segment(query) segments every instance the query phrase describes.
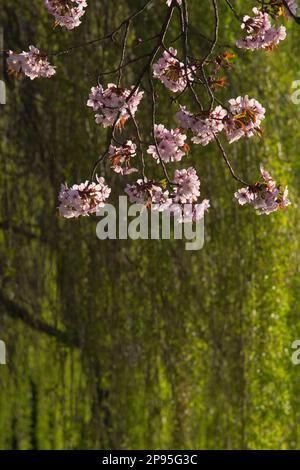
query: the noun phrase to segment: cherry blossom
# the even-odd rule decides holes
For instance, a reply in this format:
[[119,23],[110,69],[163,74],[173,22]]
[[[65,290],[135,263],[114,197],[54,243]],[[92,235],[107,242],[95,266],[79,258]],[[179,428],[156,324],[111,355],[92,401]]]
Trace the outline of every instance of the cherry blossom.
[[55,24],[66,28],[71,30],[79,26],[81,23],[80,19],[84,15],[87,4],[87,0],[45,0],[45,5],[49,12],[54,16],[55,20]]
[[169,210],[174,216],[178,223],[195,222],[203,218],[204,214],[210,208],[210,200],[204,199],[201,203],[197,203],[197,200],[200,195],[200,181],[194,168],[191,167],[187,169],[175,170],[173,184],[173,188],[171,192],[162,188],[160,183],[141,179],[132,184],[127,184],[125,191],[132,203],[138,203],[154,210],[163,211]]
[[203,218],[205,213],[207,212],[210,207],[210,202],[208,199],[204,199],[200,204],[195,204],[193,208],[192,219],[192,221],[197,221]]
[[175,185],[172,196],[173,202],[182,204],[191,203],[195,202],[200,195],[200,181],[197,175],[196,171],[192,166],[187,169],[175,170],[174,177],[174,181]]
[[124,191],[128,195],[131,202],[134,203],[144,204],[145,206],[150,207],[154,204],[156,205],[156,208],[164,209],[170,205],[172,201],[169,197],[169,192],[163,190],[159,184],[153,181],[145,179],[138,179],[135,183],[127,185]]
[[157,160],[157,163],[160,163],[159,156],[165,162],[179,162],[189,149],[185,141],[187,137],[181,133],[180,129],[170,130],[167,129],[161,124],[154,126],[154,136],[157,142],[157,149],[155,144],[148,147],[147,153],[153,156],[153,158]]
[[210,207],[210,202],[208,199],[204,199],[201,203],[193,204],[186,204],[177,207],[177,211],[175,208],[175,213],[176,219],[178,223],[187,223],[196,222],[202,219]]
[[178,223],[196,222],[204,217],[205,212],[207,212],[210,206],[209,200],[205,199],[200,203],[197,202],[198,198],[200,195],[200,181],[194,168],[192,167],[187,169],[175,170],[174,177],[174,183],[175,185],[171,196],[173,203],[170,208],[173,212]]
[[9,73],[14,74],[19,78],[23,74],[27,76],[32,80],[40,77],[45,78],[50,78],[56,73],[55,69],[49,62],[47,56],[39,51],[35,46],[31,45],[28,52],[23,51],[23,52],[19,54],[12,51],[8,52],[7,64]]
[[244,16],[241,27],[247,34],[245,38],[241,39],[236,42],[237,47],[252,50],[263,48],[261,49],[271,50],[281,41],[285,39],[286,35],[286,28],[281,25],[278,29],[274,28],[271,24],[269,15],[258,10],[255,6],[253,9],[254,17]]
[[87,104],[88,106],[93,108],[94,112],[100,110],[101,114],[95,114],[96,122],[104,127],[113,126],[117,119],[116,125],[122,127],[129,118],[135,115],[138,106],[143,96],[144,92],[139,92],[137,88],[132,95],[133,87],[130,89],[121,88],[112,83],[109,83],[107,89],[103,89],[102,84],[92,88]]
[[224,129],[229,142],[230,143],[234,142],[244,136],[249,138],[258,133],[259,135],[261,132],[260,125],[265,116],[265,110],[257,100],[251,99],[247,95],[243,97],[240,96],[235,99],[229,99],[229,108],[230,112],[224,122],[225,124]]
[[119,173],[122,175],[127,175],[138,171],[139,170],[130,166],[130,159],[136,156],[136,146],[131,140],[127,140],[121,147],[117,147],[113,145],[110,145],[109,150],[109,155],[110,153],[109,159],[112,164],[111,168],[117,173]]
[[[141,179],[137,180],[134,184],[128,184],[125,189],[125,193],[128,195],[131,202],[142,204],[146,207],[152,210],[161,212],[166,211],[170,211],[173,215],[178,223],[185,223],[198,221],[204,217],[205,212],[207,212],[210,206],[209,200],[205,199],[200,203],[195,203],[200,192],[195,189],[195,184],[197,187],[197,182],[193,184],[187,181],[183,182],[183,178],[181,175],[181,186],[179,192],[175,189],[171,195],[168,190],[164,190],[159,184],[152,181],[145,181]],[[189,172],[191,169],[183,170]],[[178,174],[176,179],[179,180]]]
[[69,188],[66,184],[62,184],[59,196],[60,205],[59,210],[60,215],[65,218],[76,218],[80,216],[87,216],[96,212],[99,207],[103,207],[105,200],[109,197],[111,190],[107,185],[103,177],[96,177],[96,182],[91,182],[87,181],[78,185],[76,184]]
[[189,129],[196,135],[192,139],[193,142],[205,146],[214,139],[216,134],[220,132],[224,129],[224,119],[227,115],[227,111],[221,106],[217,106],[214,111],[204,111],[194,115],[188,111],[185,106],[181,106],[179,111],[176,115],[176,117],[179,122],[181,127],[185,129]]
[[242,188],[238,190],[235,194],[235,196],[238,201],[240,205],[250,204],[254,199],[254,192],[248,187],[244,188]]
[[250,204],[260,215],[265,214],[267,215],[278,210],[283,209],[290,205],[290,202],[288,198],[288,191],[287,187],[283,188],[275,182],[267,171],[262,166],[260,169],[262,180],[258,182],[254,185],[239,189],[235,194],[235,197],[238,201],[240,205]]
[[192,69],[188,67],[186,69],[184,64],[176,58],[177,50],[169,47],[169,50],[164,52],[162,57],[158,61],[157,63],[153,65],[153,73],[154,77],[158,78],[167,88],[174,92],[182,92],[186,88],[187,84],[187,76],[189,81],[193,81]]
[[[145,77],[159,48],[163,47],[164,53],[152,67],[154,77],[161,81],[166,88],[177,94],[176,100],[180,99],[185,91],[191,88],[200,111],[193,113],[182,105],[176,115],[179,126],[170,130],[162,124],[154,124],[154,142],[148,146],[147,153],[153,157],[157,163],[161,164],[165,179],[158,181],[145,178],[146,168],[143,160],[143,178],[125,186],[125,192],[131,201],[159,211],[170,210],[181,223],[201,220],[210,207],[210,202],[207,198],[200,202],[200,181],[194,167],[175,169],[173,179],[168,175],[169,163],[180,162],[189,151],[186,134],[190,131],[192,142],[204,146],[215,140],[221,132],[230,144],[242,138],[249,138],[262,133],[261,123],[265,117],[265,109],[257,100],[247,95],[229,99],[227,104],[214,107],[212,103],[221,103],[213,94],[215,85],[224,86],[224,77],[218,75],[221,68],[230,69],[233,55],[225,51],[215,56],[213,43],[208,55],[198,59],[188,55],[187,48],[183,46],[184,63],[177,58],[177,50],[171,47],[167,50],[165,44],[172,18],[172,7],[185,5],[181,18],[181,35],[186,42],[188,16],[187,7],[181,0],[166,0],[165,4],[169,7],[167,20],[154,49],[147,54],[148,60],[132,87],[123,88],[119,85],[123,68],[134,61],[127,52],[126,31],[118,70],[111,73],[118,73],[118,85],[110,83],[105,87],[99,84],[91,89],[87,104],[95,113],[96,123],[113,129],[108,134],[110,142],[103,156],[107,158],[113,171],[121,175],[128,175],[139,170],[132,165],[132,159],[137,155],[137,146],[131,139],[119,144],[120,135],[127,120],[134,118],[144,94],[139,88],[144,88],[149,93],[145,84]],[[298,10],[295,0],[271,0],[259,8],[253,8],[253,16],[243,16],[241,27],[245,34],[243,39],[237,41],[237,47],[253,50],[258,49],[272,50],[287,35],[284,26],[274,27],[272,21],[286,15],[288,9],[292,15]],[[93,213],[104,203],[111,191],[104,179],[98,177],[95,183],[86,182],[69,188],[63,184],[59,196],[60,204],[59,211],[63,217],[76,217]],[[268,214],[289,205],[287,188],[282,189],[262,167],[261,181],[238,190],[234,195],[240,205],[250,204],[261,214]],[[31,45],[29,53],[15,54],[10,51],[8,61],[10,70],[27,75],[32,79],[38,76],[52,76],[55,72],[48,59]],[[78,26],[87,6],[87,0],[45,0],[46,7],[56,17],[56,23],[71,29]],[[128,136],[135,131],[139,149],[145,145],[147,131],[140,132],[140,123],[134,119],[133,125],[128,131]],[[211,105],[209,109],[203,109],[204,100],[198,97],[196,89],[198,85],[204,86],[204,91],[210,93]],[[222,153],[225,161],[235,179],[242,181],[233,170],[221,142],[217,139],[218,146]],[[152,102],[152,120],[155,120],[156,95],[150,78]],[[197,67],[201,68],[202,76],[195,79]],[[111,37],[124,25],[126,21],[112,33]],[[94,165],[94,172],[99,162]]]
[[152,210],[157,210],[161,212],[167,210],[171,207],[172,202],[172,198],[171,198],[168,190],[163,190],[160,186],[156,186],[152,192],[152,204],[151,206]]

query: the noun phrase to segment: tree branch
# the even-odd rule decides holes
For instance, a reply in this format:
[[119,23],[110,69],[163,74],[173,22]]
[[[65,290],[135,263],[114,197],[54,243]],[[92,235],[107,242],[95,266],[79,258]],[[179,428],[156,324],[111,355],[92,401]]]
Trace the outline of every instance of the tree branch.
[[0,303],[4,308],[3,313],[8,315],[12,318],[20,320],[28,326],[34,330],[48,335],[55,338],[64,344],[69,347],[78,347],[79,345],[78,338],[72,334],[58,329],[41,320],[34,314],[11,299],[0,289]]

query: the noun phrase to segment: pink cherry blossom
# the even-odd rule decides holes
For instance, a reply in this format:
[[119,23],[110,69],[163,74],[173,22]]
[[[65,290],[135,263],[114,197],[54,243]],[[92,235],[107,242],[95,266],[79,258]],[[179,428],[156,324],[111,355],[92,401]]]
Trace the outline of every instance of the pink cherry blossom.
[[242,188],[240,189],[234,194],[240,205],[244,205],[251,202],[254,198],[254,193],[248,188],[250,187],[245,187],[247,188]]
[[261,49],[271,50],[281,41],[285,39],[286,35],[286,29],[283,25],[277,29],[272,27],[269,15],[258,10],[255,6],[253,9],[254,17],[244,16],[241,27],[247,34],[245,38],[241,39],[236,42],[237,47],[252,50],[263,48]]
[[45,0],[45,5],[49,12],[54,16],[55,20],[55,24],[66,28],[71,30],[79,26],[81,23],[80,19],[84,15],[87,4],[87,0]]
[[131,140],[127,140],[122,146],[118,147],[114,146],[115,145],[110,145],[109,152],[110,156],[109,157],[110,161],[112,164],[111,168],[117,173],[119,173],[123,175],[127,175],[138,171],[139,170],[130,166],[130,159],[136,156],[136,146]]
[[147,153],[153,156],[153,158],[157,160],[157,164],[160,162],[159,155],[164,162],[176,162],[181,161],[182,158],[186,153],[188,149],[187,145],[185,143],[187,136],[181,133],[180,129],[170,130],[167,129],[161,124],[154,126],[154,135],[157,142],[158,152],[155,144],[148,147]]
[[187,169],[175,170],[174,177],[174,181],[175,185],[172,196],[173,202],[183,204],[196,202],[198,197],[200,196],[200,181],[194,168],[191,167]]
[[203,218],[205,213],[209,210],[210,206],[210,202],[208,199],[204,199],[200,204],[196,204],[194,207],[193,214],[193,221],[197,221]]
[[60,215],[65,218],[70,218],[82,216],[87,216],[96,212],[99,207],[103,207],[105,200],[109,197],[111,190],[107,185],[103,177],[96,177],[97,182],[91,182],[87,181],[78,185],[76,184],[69,188],[66,184],[62,184],[59,196],[60,205],[59,210]]
[[262,181],[258,182],[255,185],[240,189],[234,194],[240,205],[250,204],[260,215],[265,214],[267,215],[278,210],[283,209],[290,205],[290,202],[288,198],[288,191],[287,187],[282,189],[280,185],[277,185],[268,172],[261,167],[260,172],[261,170]]
[[185,106],[181,106],[179,111],[176,115],[176,117],[179,122],[181,127],[185,129],[190,129],[194,134],[196,136],[191,139],[196,144],[200,144],[205,146],[215,138],[215,135],[222,131],[224,128],[224,119],[227,115],[227,111],[223,108],[221,106],[217,106],[214,111],[204,111],[194,115],[188,111]]
[[152,204],[151,206],[152,210],[157,210],[161,212],[169,209],[172,203],[172,198],[171,198],[168,190],[164,190],[159,186],[157,186],[153,189],[152,194]]
[[196,222],[202,219],[210,207],[210,202],[208,199],[204,199],[201,203],[190,204],[186,204],[179,206],[175,212],[176,219],[178,223],[187,223]]
[[171,193],[167,190],[163,189],[160,184],[153,181],[139,179],[134,184],[127,184],[125,191],[131,202],[142,204],[153,210],[164,211],[170,211],[179,223],[195,222],[203,218],[205,212],[209,209],[210,205],[209,200],[205,199],[200,203],[196,202],[200,194],[200,182],[198,177],[194,168],[190,168],[181,170],[176,170],[174,174],[174,186]]
[[159,184],[153,181],[138,179],[135,183],[126,185],[125,192],[129,197],[130,201],[133,203],[143,204],[150,208],[154,204],[156,205],[156,209],[162,210],[171,204],[172,201],[169,197],[169,192],[162,189]]
[[187,84],[187,76],[189,81],[193,81],[192,68],[187,67],[187,71],[185,68],[185,65],[176,58],[177,50],[169,47],[169,50],[164,52],[162,57],[158,61],[157,63],[153,65],[153,73],[154,77],[158,78],[167,88],[174,92],[181,92],[186,88]]
[[229,99],[229,108],[230,112],[226,118],[224,130],[228,139],[229,143],[235,142],[242,137],[247,137],[249,138],[256,134],[261,132],[260,125],[265,116],[265,110],[257,100],[251,99],[247,95],[243,97],[240,96],[235,99]]
[[122,127],[129,118],[135,115],[138,106],[143,96],[143,92],[136,91],[132,94],[133,87],[130,89],[125,89],[118,87],[115,84],[109,83],[107,89],[103,89],[102,85],[92,88],[87,105],[95,111],[99,110],[101,114],[95,114],[96,122],[104,127],[113,126],[117,118],[117,125]]
[[204,217],[204,213],[208,211],[210,204],[209,200],[205,199],[200,203],[197,202],[198,198],[200,195],[200,181],[194,168],[191,167],[187,169],[176,170],[174,174],[174,183],[175,185],[171,197],[173,202],[170,208],[174,214],[174,216],[179,223],[196,222]]
[[54,67],[50,64],[46,55],[42,53],[35,47],[31,45],[28,52],[23,51],[22,53],[18,54],[11,51],[8,52],[9,55],[7,59],[7,62],[9,73],[15,73],[18,77],[23,74],[27,76],[32,80],[41,77],[45,78],[49,78],[53,76],[56,72]]
[[274,28],[270,28],[270,29],[266,31],[265,38],[265,44],[266,44],[263,48],[267,50],[274,50],[272,49],[280,43],[278,42],[280,42],[286,38],[286,29],[284,26],[280,26],[278,29]]

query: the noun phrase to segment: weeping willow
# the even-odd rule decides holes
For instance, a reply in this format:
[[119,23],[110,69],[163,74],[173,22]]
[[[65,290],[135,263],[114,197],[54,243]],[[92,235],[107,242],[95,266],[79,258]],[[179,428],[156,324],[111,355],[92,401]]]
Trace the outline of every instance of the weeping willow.
[[[91,87],[97,82],[98,74],[119,64],[118,43],[98,43],[57,57],[59,71],[53,80],[17,81],[5,75],[8,104],[1,106],[0,214],[0,339],[6,343],[7,365],[0,365],[0,449],[295,449],[300,447],[300,370],[291,361],[291,343],[300,336],[299,273],[299,205],[300,160],[298,154],[300,136],[299,107],[291,102],[292,82],[299,78],[298,51],[300,27],[288,21],[288,38],[273,53],[237,54],[234,68],[227,77],[227,88],[219,94],[255,96],[267,108],[263,138],[238,143],[230,148],[232,161],[239,173],[249,180],[255,180],[260,162],[264,163],[290,190],[292,206],[286,211],[261,218],[250,208],[239,207],[232,199],[237,187],[215,146],[194,146],[189,159],[200,175],[203,194],[212,201],[212,207],[205,219],[205,243],[202,251],[188,252],[181,240],[98,240],[95,233],[97,219],[64,220],[57,217],[57,195],[61,182],[85,181],[93,163],[107,143],[107,133],[94,123],[94,117],[85,104]],[[39,44],[43,51],[57,51],[108,33],[141,4],[139,0],[90,2],[89,12],[79,29],[71,33],[54,28],[42,2],[1,0],[0,19],[4,32],[4,47],[21,51],[29,44]],[[208,45],[198,31],[210,38],[213,19],[211,2],[190,0],[190,18],[194,26],[192,53],[202,53]],[[146,29],[157,31],[164,6],[160,2],[133,25],[129,39],[132,48]],[[225,2],[220,2],[221,19],[220,43],[233,44],[241,29]],[[159,119],[171,125],[177,108],[167,96],[160,96]],[[116,195],[123,191],[123,180],[102,165],[100,169]],[[139,72],[139,64],[133,64],[127,76],[128,82]],[[235,4],[242,12],[248,2],[240,0]],[[146,108],[141,119],[149,123],[150,116]]]

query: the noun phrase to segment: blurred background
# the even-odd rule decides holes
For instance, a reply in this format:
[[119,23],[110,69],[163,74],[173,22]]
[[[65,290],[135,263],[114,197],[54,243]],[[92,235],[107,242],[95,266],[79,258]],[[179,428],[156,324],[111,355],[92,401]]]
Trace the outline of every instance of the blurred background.
[[[183,160],[183,166],[195,166],[201,180],[201,196],[210,199],[212,207],[205,219],[205,245],[201,251],[189,252],[184,250],[184,241],[99,241],[95,235],[97,217],[68,220],[60,219],[57,214],[57,197],[61,182],[77,183],[88,179],[92,165],[107,145],[107,132],[94,123],[94,113],[85,105],[91,86],[96,85],[99,73],[116,68],[119,60],[121,37],[49,59],[57,66],[57,75],[51,80],[17,80],[4,72],[8,104],[1,105],[0,214],[0,339],[6,342],[7,366],[0,365],[0,449],[294,449],[300,447],[300,366],[293,365],[291,343],[300,338],[299,263],[299,199],[300,161],[299,157],[300,107],[291,102],[292,82],[300,79],[299,50],[300,27],[289,19],[287,23],[288,37],[273,53],[235,50],[234,68],[226,74],[227,87],[216,92],[220,100],[247,94],[259,100],[266,109],[263,139],[255,138],[226,147],[236,172],[246,180],[256,181],[261,162],[281,184],[288,184],[292,206],[285,212],[259,217],[251,208],[239,207],[232,197],[238,186],[232,178],[215,145],[192,146],[190,155]],[[81,26],[70,33],[55,27],[41,0],[0,0],[0,23],[4,30],[4,48],[20,51],[33,44],[50,54],[108,33],[145,0],[91,0]],[[155,1],[132,26],[129,40],[128,58],[147,52],[151,45],[138,42],[159,32],[166,5],[164,0]],[[190,45],[193,56],[204,56],[209,44],[203,36],[213,37],[213,13],[210,1],[190,0]],[[224,1],[220,0],[220,44],[233,45],[241,35],[240,25]],[[178,108],[160,83],[155,81],[159,104],[157,120],[169,128],[177,125],[174,116]],[[108,164],[100,169],[112,188],[112,202],[122,193],[127,180],[110,171]],[[137,114],[144,127],[144,138],[150,139],[150,105],[146,94]],[[123,86],[130,86],[138,75],[142,63],[135,63],[124,73]],[[239,12],[248,15],[256,2],[242,0],[233,2]],[[156,175],[163,176],[150,155],[146,160]],[[176,18],[166,43],[178,36]],[[101,83],[115,82],[116,76],[104,76]],[[192,110],[193,105],[188,97],[183,100]]]

